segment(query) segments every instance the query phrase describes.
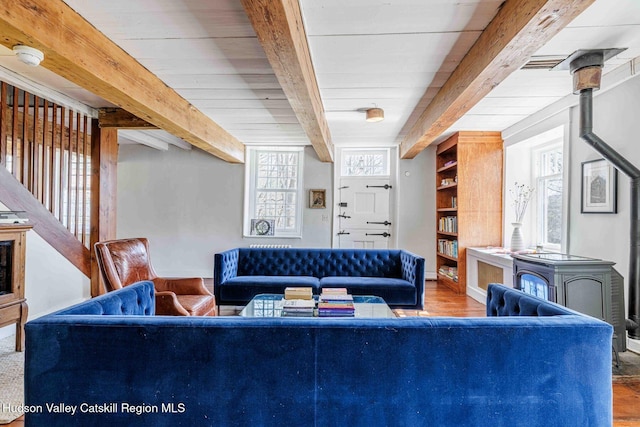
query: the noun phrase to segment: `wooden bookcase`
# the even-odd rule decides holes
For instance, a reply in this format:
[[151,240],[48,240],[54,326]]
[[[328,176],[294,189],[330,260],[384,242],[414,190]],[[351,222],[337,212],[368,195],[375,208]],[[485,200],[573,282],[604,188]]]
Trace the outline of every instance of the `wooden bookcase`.
[[436,158],[436,263],[438,281],[458,293],[466,293],[466,248],[477,246],[502,246],[503,141],[500,132],[486,132],[462,131],[453,135],[437,147]]

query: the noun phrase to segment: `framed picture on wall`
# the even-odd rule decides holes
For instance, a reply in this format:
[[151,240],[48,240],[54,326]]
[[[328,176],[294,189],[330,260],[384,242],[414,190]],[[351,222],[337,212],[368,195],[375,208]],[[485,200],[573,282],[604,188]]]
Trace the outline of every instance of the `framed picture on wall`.
[[309,204],[309,208],[322,209],[326,208],[326,189],[310,189]]
[[604,159],[582,162],[581,204],[581,213],[617,213],[617,169]]

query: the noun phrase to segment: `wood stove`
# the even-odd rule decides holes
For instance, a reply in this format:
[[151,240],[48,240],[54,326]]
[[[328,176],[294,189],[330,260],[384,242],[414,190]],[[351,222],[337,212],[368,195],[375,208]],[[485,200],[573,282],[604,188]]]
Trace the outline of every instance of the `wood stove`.
[[624,313],[623,281],[621,277],[612,267],[615,263],[608,261],[567,254],[551,253],[538,253],[536,254],[513,254],[513,287],[525,292],[560,304],[574,310],[605,321],[613,325],[617,338],[614,343],[618,351],[626,351],[626,337]]

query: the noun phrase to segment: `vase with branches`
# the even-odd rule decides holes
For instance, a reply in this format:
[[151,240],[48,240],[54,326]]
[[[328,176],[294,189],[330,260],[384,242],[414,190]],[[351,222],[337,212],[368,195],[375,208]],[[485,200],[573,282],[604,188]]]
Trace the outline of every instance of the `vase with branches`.
[[521,223],[523,219],[530,200],[534,191],[534,188],[524,184],[520,184],[516,181],[513,188],[509,190],[513,201],[513,205],[515,213],[515,222]]
[[527,185],[515,182],[513,188],[509,190],[512,200],[515,213],[515,222],[511,223],[514,228],[511,238],[510,247],[511,251],[516,252],[524,249],[524,240],[520,228],[530,200],[534,191],[534,188]]

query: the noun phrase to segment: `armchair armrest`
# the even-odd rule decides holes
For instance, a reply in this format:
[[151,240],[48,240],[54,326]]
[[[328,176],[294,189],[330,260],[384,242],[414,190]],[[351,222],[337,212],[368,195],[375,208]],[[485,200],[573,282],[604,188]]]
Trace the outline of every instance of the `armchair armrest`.
[[156,292],[155,296],[156,298],[156,315],[184,316],[189,316],[189,314],[181,305],[178,301],[175,293],[168,291],[164,291],[160,292]]
[[169,291],[178,295],[212,295],[210,291],[205,286],[202,278],[169,278],[155,277],[153,281],[157,292]]

